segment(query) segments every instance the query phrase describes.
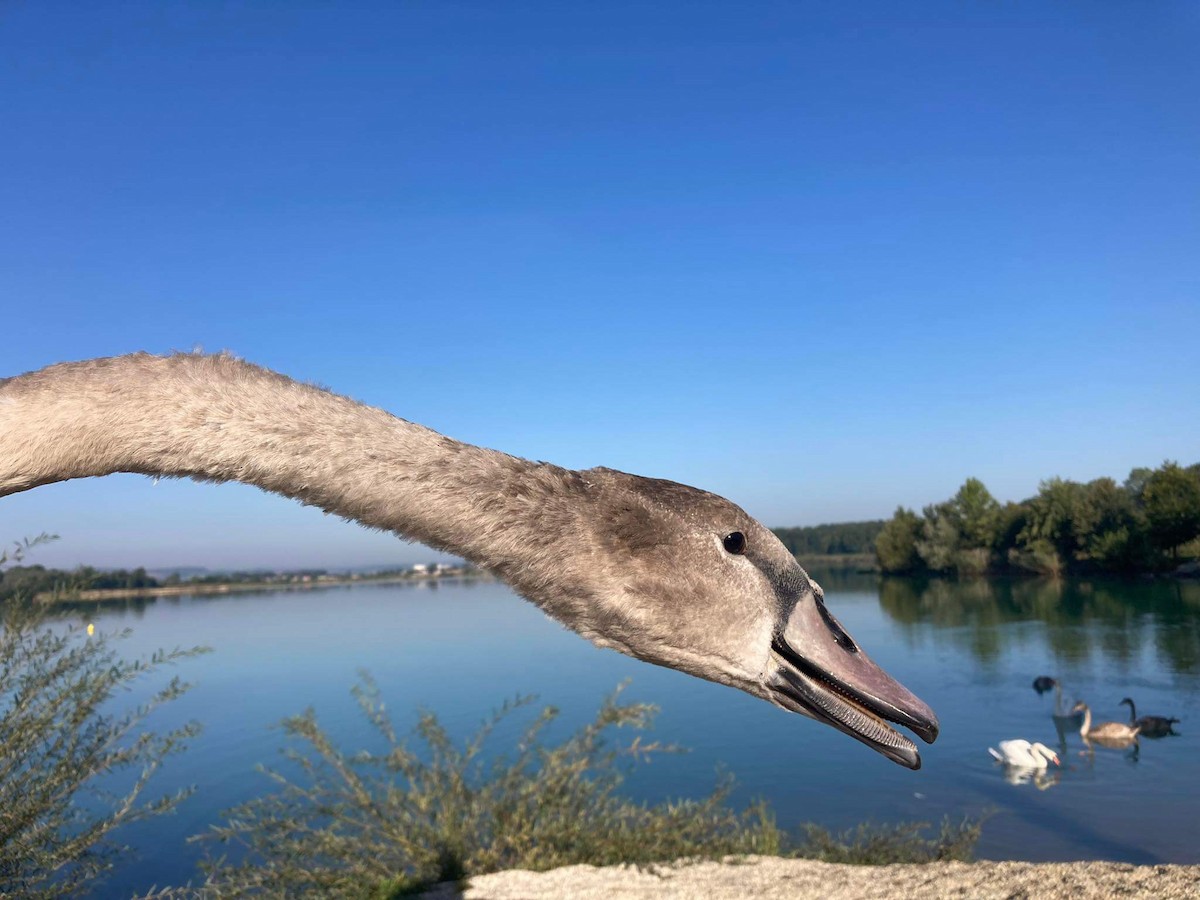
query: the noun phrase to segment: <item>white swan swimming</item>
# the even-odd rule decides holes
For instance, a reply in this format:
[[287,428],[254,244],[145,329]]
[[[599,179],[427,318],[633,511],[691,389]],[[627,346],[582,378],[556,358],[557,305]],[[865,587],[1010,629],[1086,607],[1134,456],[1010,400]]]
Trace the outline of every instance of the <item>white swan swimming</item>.
[[1023,739],[1014,739],[998,742],[999,750],[989,747],[988,752],[998,761],[1008,766],[1037,769],[1046,769],[1050,761],[1060,766],[1060,760],[1056,753],[1045,745],[1039,742],[1032,743]]

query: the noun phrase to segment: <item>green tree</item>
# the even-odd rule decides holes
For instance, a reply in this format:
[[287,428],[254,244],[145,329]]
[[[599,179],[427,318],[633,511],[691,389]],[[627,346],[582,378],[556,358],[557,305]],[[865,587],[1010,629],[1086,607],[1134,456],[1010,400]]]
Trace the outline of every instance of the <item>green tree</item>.
[[865,521],[798,527],[774,528],[774,532],[793,555],[800,557],[839,554],[868,554],[874,551],[874,541],[885,524],[882,520]]
[[1081,535],[1088,562],[1096,568],[1113,571],[1131,571],[1148,567],[1151,563],[1144,518],[1137,508],[1130,491],[1109,478],[1099,478],[1084,486],[1088,532]]
[[1193,470],[1180,467],[1177,463],[1168,461],[1146,479],[1142,500],[1148,526],[1149,537],[1155,546],[1177,558],[1178,547],[1200,535],[1200,477]]
[[1148,467],[1137,467],[1131,470],[1123,485],[1125,490],[1136,504],[1141,504],[1146,483],[1155,470]]
[[1015,503],[1009,502],[999,509],[996,516],[993,540],[993,551],[1003,563],[1007,563],[1011,553],[1020,546],[1020,536],[1028,524],[1029,509],[1026,503]]
[[1056,558],[1055,569],[1070,568],[1076,561],[1079,553],[1085,549],[1088,536],[1093,529],[1094,514],[1084,485],[1059,478],[1053,478],[1042,482],[1037,496],[1028,501],[1029,515],[1021,540],[1026,547],[1036,552],[1044,547],[1050,549]]
[[917,542],[921,534],[922,520],[914,511],[898,507],[893,517],[884,526],[875,540],[876,557],[882,571],[886,573],[899,574],[916,572],[923,568],[923,562],[917,548]]
[[957,549],[953,562],[955,570],[961,573],[981,574],[992,568],[992,554],[1001,508],[999,504],[979,479],[969,477],[948,504],[949,519],[957,531]]
[[978,478],[968,478],[951,501],[951,507],[960,535],[960,542],[963,547],[973,549],[990,549],[994,542],[1001,506]]
[[950,501],[926,506],[923,511],[923,519],[920,537],[917,542],[917,549],[925,565],[930,571],[943,573],[955,571],[959,557],[960,543],[960,533],[957,514]]
[[[981,574],[992,567],[997,532],[1001,521],[1001,507],[980,480],[969,477],[951,500],[925,507],[915,543],[916,550],[925,567],[931,571]],[[900,527],[912,527],[911,519],[897,524],[895,536],[900,538]]]

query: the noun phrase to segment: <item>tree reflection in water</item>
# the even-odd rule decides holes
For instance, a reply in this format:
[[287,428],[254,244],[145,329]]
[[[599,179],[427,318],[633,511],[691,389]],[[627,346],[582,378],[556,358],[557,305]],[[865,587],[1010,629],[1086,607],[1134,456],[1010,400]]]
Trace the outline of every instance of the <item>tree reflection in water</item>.
[[1052,657],[1060,661],[1084,662],[1105,660],[1133,664],[1147,647],[1153,648],[1163,667],[1177,673],[1194,673],[1200,670],[1200,583],[1165,579],[1149,581],[1077,581],[1038,579],[972,580],[883,578],[879,583],[880,608],[915,639],[937,631],[937,640],[955,642],[982,663],[996,663],[1025,638],[1022,629],[1003,627],[1016,623],[1039,623]]

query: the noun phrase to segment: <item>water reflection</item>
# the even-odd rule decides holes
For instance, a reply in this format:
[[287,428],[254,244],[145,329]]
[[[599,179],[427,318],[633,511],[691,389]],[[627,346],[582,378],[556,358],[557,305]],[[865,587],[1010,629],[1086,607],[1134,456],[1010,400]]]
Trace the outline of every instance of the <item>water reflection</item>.
[[1113,736],[1084,736],[1082,739],[1087,751],[1092,752],[1098,747],[1114,750],[1124,750],[1128,749],[1132,751],[1129,757],[1133,763],[1137,761],[1140,745],[1136,736],[1117,737]]
[[1005,780],[1008,784],[1015,786],[1033,785],[1037,790],[1044,791],[1060,783],[1062,775],[1060,771],[1027,767],[1011,766],[999,764],[1002,768]]
[[1079,735],[1084,720],[1080,714],[1062,715],[1054,714],[1052,718],[1056,731],[1060,748],[1064,753],[1066,749],[1069,735]]
[[1117,751],[1128,751],[1121,754],[1124,761],[1131,765],[1135,765],[1139,762],[1141,748],[1139,742],[1134,738],[1132,739],[1095,739],[1083,741],[1085,749],[1079,753],[1080,757],[1084,758],[1089,768],[1095,765],[1096,747]]
[[982,663],[997,663],[1025,638],[1021,631],[1007,626],[1024,622],[1041,622],[1048,645],[1056,658],[1074,660],[1114,660],[1134,665],[1149,644],[1167,667],[1176,672],[1200,671],[1200,583],[1166,580],[1139,582],[1074,582],[1038,579],[952,581],[885,578],[879,584],[880,607],[905,630],[915,634],[933,627],[939,631],[939,639],[953,641]]
[[[989,808],[1002,813],[988,820],[978,854],[989,859],[1095,859],[1145,863],[1200,863],[1193,811],[1200,806],[1200,758],[1186,730],[1200,716],[1200,584],[888,581],[855,573],[812,573],[825,589],[832,609],[877,660],[937,710],[944,727],[938,743],[923,749],[927,765],[916,774],[879,759],[833,730],[782,713],[741,693],[596,649],[493,582],[333,587],[322,591],[161,598],[79,607],[102,631],[133,625],[128,655],[144,655],[164,646],[205,644],[216,650],[179,673],[196,684],[174,711],[181,719],[199,718],[206,731],[174,766],[163,768],[163,792],[197,784],[197,793],[178,814],[122,838],[143,855],[109,881],[113,897],[145,892],[154,883],[183,883],[194,876],[200,848],[186,840],[220,820],[222,810],[261,794],[271,786],[254,768],[278,758],[279,731],[268,726],[288,714],[313,706],[341,747],[362,747],[361,722],[347,691],[359,668],[369,669],[401,718],[419,706],[436,710],[455,736],[470,734],[506,696],[531,693],[563,709],[562,728],[570,730],[592,718],[597,702],[625,678],[634,678],[631,696],[662,707],[654,738],[693,751],[633,772],[626,786],[636,800],[705,795],[713,787],[714,771],[731,771],[738,779],[737,803],[766,797],[787,829],[807,820],[841,829],[870,818],[891,822],[976,816]],[[1122,750],[1086,746],[1070,715],[1054,718],[1057,698],[1030,690],[1036,675],[1062,682],[1058,712],[1085,698],[1101,719],[1129,720],[1120,699],[1131,695],[1148,710],[1184,718],[1184,738],[1136,743]],[[1062,768],[1026,772],[993,765],[985,749],[1014,736],[1047,743],[1058,752]]]
[[139,596],[135,597],[109,598],[90,601],[64,600],[56,602],[51,609],[51,615],[82,615],[86,616],[99,611],[123,613],[136,620],[143,618],[149,608],[156,603],[166,603],[172,600],[179,601],[179,597],[161,598]]

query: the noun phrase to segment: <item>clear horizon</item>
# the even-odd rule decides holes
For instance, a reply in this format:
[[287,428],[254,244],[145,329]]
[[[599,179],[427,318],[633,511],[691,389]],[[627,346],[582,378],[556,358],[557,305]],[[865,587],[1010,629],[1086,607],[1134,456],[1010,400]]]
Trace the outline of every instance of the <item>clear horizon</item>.
[[[9,7],[0,18],[0,168],[5,174],[0,260],[5,336],[2,378],[59,361],[145,350],[222,349],[474,443],[579,469],[599,465],[690,483],[725,495],[771,527],[862,520],[945,499],[973,475],[1003,501],[1031,496],[1045,477],[1123,479],[1133,467],[1200,460],[1200,383],[1191,346],[1200,326],[1200,121],[1193,107],[1200,84],[1200,18],[1194,5],[878,4],[842,8],[811,4],[430,5],[344,4],[327,8],[211,6]],[[116,476],[50,486],[0,500],[0,542],[52,531],[63,538],[31,559],[48,565],[320,568],[428,561],[440,556],[252,489]]]

